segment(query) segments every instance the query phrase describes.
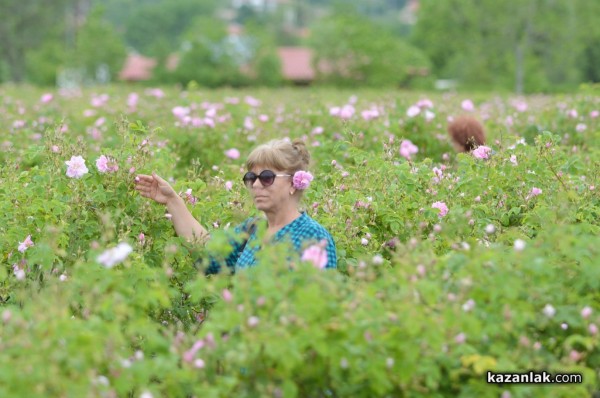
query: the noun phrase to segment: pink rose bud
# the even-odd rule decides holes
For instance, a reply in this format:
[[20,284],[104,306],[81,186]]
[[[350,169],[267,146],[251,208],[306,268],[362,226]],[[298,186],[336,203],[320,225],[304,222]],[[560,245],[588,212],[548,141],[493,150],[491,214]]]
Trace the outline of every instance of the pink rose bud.
[[465,342],[466,340],[466,335],[463,333],[459,333],[459,334],[455,336],[455,341],[457,344],[461,344]]
[[590,317],[592,313],[592,308],[588,306],[587,306],[583,308],[581,312],[581,316],[586,319]]
[[11,320],[12,316],[12,312],[9,310],[7,309],[3,311],[2,315],[2,319],[4,323],[8,323]]
[[582,354],[579,352],[575,350],[571,350],[570,354],[569,352],[569,357],[572,361],[577,362],[582,359]]

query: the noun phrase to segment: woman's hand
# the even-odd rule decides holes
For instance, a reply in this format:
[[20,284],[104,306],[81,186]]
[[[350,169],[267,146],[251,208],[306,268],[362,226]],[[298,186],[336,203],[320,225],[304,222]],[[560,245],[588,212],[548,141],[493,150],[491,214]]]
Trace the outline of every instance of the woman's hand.
[[168,201],[177,197],[175,190],[171,187],[169,183],[154,173],[151,175],[137,175],[135,182],[135,189],[143,196],[151,199],[161,204],[167,204]]
[[143,196],[152,199],[158,203],[167,205],[167,210],[171,216],[171,220],[178,236],[186,238],[190,242],[197,242],[204,243],[210,236],[207,230],[196,220],[187,207],[184,201],[166,181],[154,173],[151,175],[138,175],[135,179],[135,188]]

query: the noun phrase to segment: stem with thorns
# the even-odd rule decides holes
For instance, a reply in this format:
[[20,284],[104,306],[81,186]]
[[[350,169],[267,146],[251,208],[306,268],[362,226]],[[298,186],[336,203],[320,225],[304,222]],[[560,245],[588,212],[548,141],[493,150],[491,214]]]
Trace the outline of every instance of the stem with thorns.
[[568,194],[568,189],[566,185],[562,179],[555,170],[552,166],[548,159],[546,155],[544,155],[543,158],[545,160],[549,167],[552,172],[556,178],[560,183],[564,189],[566,194],[567,192]]

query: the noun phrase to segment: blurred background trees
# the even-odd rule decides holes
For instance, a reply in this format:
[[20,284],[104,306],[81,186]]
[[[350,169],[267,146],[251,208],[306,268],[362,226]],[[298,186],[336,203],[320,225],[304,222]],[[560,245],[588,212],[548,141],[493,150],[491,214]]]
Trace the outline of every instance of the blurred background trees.
[[153,84],[187,84],[192,81],[207,87],[257,85],[276,86],[286,82],[278,49],[282,47],[301,46],[310,49],[315,76],[310,82],[346,86],[355,85],[432,88],[436,79],[450,80],[467,89],[488,89],[522,92],[543,92],[571,90],[583,82],[600,82],[600,2],[583,0],[510,0],[503,2],[487,0],[199,0],[53,0],[42,3],[34,0],[3,0],[0,4],[0,14],[7,16],[0,21],[0,81],[28,82],[52,86],[62,78],[78,84],[91,84],[117,80],[127,58],[133,54],[146,57],[153,66],[150,78],[142,79]]
[[355,11],[347,11],[340,9],[315,22],[311,30],[310,45],[315,51],[315,63],[322,65],[320,76],[322,80],[339,85],[351,86],[358,83],[377,87],[407,85],[410,74],[419,69],[428,70],[429,62],[425,54],[419,49],[411,45],[404,39],[395,35],[390,27],[376,22]]
[[55,7],[46,7],[40,2],[33,0],[2,0],[0,4],[0,13],[2,17],[0,23],[0,58],[2,78],[6,80],[19,81],[25,79],[26,59],[27,53],[36,49],[48,41],[52,37],[56,40],[60,40],[61,32],[56,23],[64,24],[65,14],[70,0],[55,0]]
[[[167,1],[145,0],[110,0],[106,6],[106,18],[111,21],[116,28],[123,33],[124,40],[130,47],[143,54],[153,56],[157,55],[154,50],[158,40],[163,40],[174,50],[178,49],[184,34],[196,24],[198,17],[205,17],[210,18],[214,15],[219,3],[217,0],[187,0]],[[224,26],[215,28],[224,30]]]
[[566,89],[584,81],[598,82],[598,49],[600,35],[600,3],[581,0],[526,0],[498,2],[491,0],[421,0],[418,21],[412,33],[413,40],[431,59],[434,75],[454,78],[471,87],[512,88],[517,92],[548,91]]

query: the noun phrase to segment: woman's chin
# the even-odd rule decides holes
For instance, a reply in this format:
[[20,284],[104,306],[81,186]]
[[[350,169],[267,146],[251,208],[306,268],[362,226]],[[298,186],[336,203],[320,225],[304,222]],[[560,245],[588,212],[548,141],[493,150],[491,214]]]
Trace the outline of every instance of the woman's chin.
[[264,210],[266,207],[267,209],[266,202],[263,200],[265,199],[255,199],[254,202],[255,207],[259,210]]

